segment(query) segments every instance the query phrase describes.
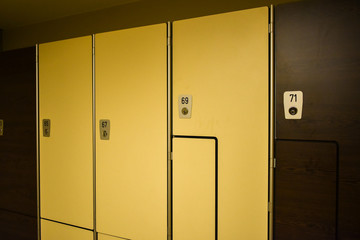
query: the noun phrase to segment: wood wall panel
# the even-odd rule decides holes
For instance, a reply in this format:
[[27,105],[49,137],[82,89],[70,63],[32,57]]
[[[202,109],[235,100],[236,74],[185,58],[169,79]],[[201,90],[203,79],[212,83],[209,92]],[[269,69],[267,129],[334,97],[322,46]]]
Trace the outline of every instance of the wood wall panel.
[[25,215],[13,212],[5,211],[0,209],[0,238],[3,240],[37,240],[37,218],[35,217]]
[[[1,239],[36,239],[36,221],[30,218],[36,219],[37,209],[36,165],[36,68],[35,47],[29,48],[0,53],[0,76],[1,82],[0,105],[0,119],[4,119],[4,135],[0,137],[0,207],[1,211],[0,218],[1,234]],[[26,237],[22,237],[25,233],[29,235]]]
[[[281,5],[276,8],[275,30],[276,42],[276,92],[277,109],[276,134],[278,139],[325,140],[339,142],[339,216],[338,235],[339,239],[360,239],[360,204],[360,160],[360,110],[360,50],[359,46],[360,38],[360,2],[352,0],[338,2],[332,1],[312,1]],[[301,90],[304,94],[303,120],[285,120],[283,106],[283,91]]]
[[276,141],[276,151],[277,153],[275,175],[276,173],[275,192],[275,239],[279,240],[298,239],[305,239],[330,240],[336,238],[336,216],[337,152],[337,143],[296,141]]

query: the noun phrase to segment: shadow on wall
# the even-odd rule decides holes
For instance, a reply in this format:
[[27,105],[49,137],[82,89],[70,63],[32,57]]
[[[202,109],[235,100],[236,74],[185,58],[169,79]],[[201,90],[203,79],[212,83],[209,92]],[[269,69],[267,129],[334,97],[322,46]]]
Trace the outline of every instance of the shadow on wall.
[[3,31],[4,30],[0,29],[0,52],[3,51]]
[[76,15],[60,19],[49,21],[12,29],[4,29],[3,44],[4,50],[8,50],[30,46],[34,46],[35,44],[71,38],[122,29],[159,23],[220,13],[263,6],[276,5],[280,3],[291,2],[300,0],[254,0],[250,1],[228,0],[219,1],[215,0],[143,0],[132,3],[109,8],[93,12]]

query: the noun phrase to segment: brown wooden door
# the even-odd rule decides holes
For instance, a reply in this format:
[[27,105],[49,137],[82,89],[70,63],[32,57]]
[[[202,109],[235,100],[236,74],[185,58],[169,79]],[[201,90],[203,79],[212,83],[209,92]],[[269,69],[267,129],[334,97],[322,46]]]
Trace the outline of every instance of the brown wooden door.
[[0,117],[4,122],[4,129],[3,134],[0,139],[0,238],[6,240],[27,240],[36,239],[37,230],[36,219],[37,214],[36,169],[36,66],[35,47],[0,53],[0,77],[1,81],[0,90]]
[[[275,23],[276,65],[276,139],[312,140],[323,141],[335,141],[339,144],[338,214],[337,239],[360,239],[360,137],[360,46],[360,2],[355,0],[348,0],[344,1],[307,1],[276,6]],[[283,95],[284,91],[302,91],[304,99],[302,119],[298,120],[286,120],[284,116]],[[275,201],[275,208],[280,207],[280,203]],[[283,154],[281,148],[275,155]]]
[[327,240],[336,239],[336,209],[337,202],[336,198],[337,184],[337,144],[332,142],[291,141],[280,141],[276,141],[276,151],[277,153],[275,175],[276,173],[275,192],[275,239],[282,240],[310,239],[319,240]]

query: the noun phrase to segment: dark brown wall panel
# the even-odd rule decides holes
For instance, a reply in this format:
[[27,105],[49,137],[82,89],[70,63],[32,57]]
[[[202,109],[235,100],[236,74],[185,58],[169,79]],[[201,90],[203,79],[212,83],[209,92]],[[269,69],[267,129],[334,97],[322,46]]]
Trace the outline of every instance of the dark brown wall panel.
[[298,141],[276,141],[276,147],[277,157],[275,173],[276,175],[275,190],[275,227],[274,232],[276,240],[302,240],[306,239],[327,240],[336,239],[336,217],[337,203],[336,199],[337,169],[337,143],[314,142]]
[[3,31],[4,30],[0,29],[0,52],[3,51]]
[[[276,8],[276,64],[277,138],[284,138],[333,140],[335,136],[339,139],[349,139],[360,140],[360,134],[349,134],[349,129],[354,133],[360,133],[360,111],[356,111],[360,106],[360,49],[359,45],[360,39],[360,3],[356,1],[342,1],[335,4],[330,1],[323,1],[319,2],[305,2],[281,5]],[[304,94],[303,120],[299,121],[290,121],[284,119],[283,98],[283,92],[290,90],[302,90]]]
[[[27,231],[28,225],[20,223],[15,225],[14,216],[31,216],[36,219],[37,211],[36,164],[36,59],[36,52],[34,47],[24,49],[0,53],[0,74],[1,82],[0,105],[0,117],[4,122],[4,134],[0,138],[0,209],[5,211],[14,213],[15,215],[2,213],[0,220],[0,225],[12,224],[10,230],[17,227],[17,232]],[[29,236],[26,238],[17,238],[14,235],[14,239],[36,239],[36,232],[34,236]],[[32,228],[36,227],[36,221],[30,221],[26,224],[35,224]],[[1,228],[0,235],[3,240],[2,235],[6,228]]]
[[37,218],[16,213],[0,210],[0,239],[5,240],[36,240],[37,228]]
[[[335,141],[339,143],[339,194],[338,239],[360,239],[360,168],[360,46],[360,2],[353,0],[344,1],[310,1],[280,5],[276,7],[275,18],[276,75],[276,139],[320,140]],[[302,90],[304,94],[303,118],[299,120],[288,120],[284,119],[283,98],[283,92],[294,90]]]

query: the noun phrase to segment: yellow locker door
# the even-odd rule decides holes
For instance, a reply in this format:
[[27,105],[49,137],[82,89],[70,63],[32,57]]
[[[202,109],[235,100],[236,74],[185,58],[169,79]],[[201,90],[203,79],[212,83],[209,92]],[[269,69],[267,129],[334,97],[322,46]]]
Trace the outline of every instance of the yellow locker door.
[[215,139],[193,138],[174,138],[173,143],[173,240],[193,240],[198,239],[215,240],[217,223],[216,178],[217,167],[216,156],[216,148]]
[[[39,85],[40,137],[40,197],[41,217],[86,228],[93,229],[93,201],[92,134],[92,38],[88,36],[79,38],[43,44],[39,45]],[[43,136],[48,127],[43,128],[43,120],[51,120],[45,124],[50,125],[49,136]]]
[[93,240],[93,233],[92,231],[79,228],[54,222],[45,220],[41,220],[41,240]]
[[[167,184],[167,127],[166,123],[167,119],[166,105],[167,101],[166,90],[166,24],[155,25],[106,33],[96,35],[95,43],[96,51],[96,107],[97,135],[96,139],[97,153],[97,230],[102,233],[130,239],[136,239],[157,240],[166,239],[167,234],[166,221],[167,194],[166,190]],[[100,120],[109,120],[110,128],[107,141],[100,139]]]
[[[174,119],[174,135],[213,136],[217,137],[219,142],[218,211],[218,237],[222,240],[235,240],[242,239],[263,240],[267,238],[268,170],[268,38],[268,7],[253,9],[173,22],[173,31],[173,97]],[[180,118],[178,98],[183,95],[192,95],[192,107],[191,118]]]
[[120,240],[124,238],[121,238],[113,236],[102,234],[98,234],[98,240]]

